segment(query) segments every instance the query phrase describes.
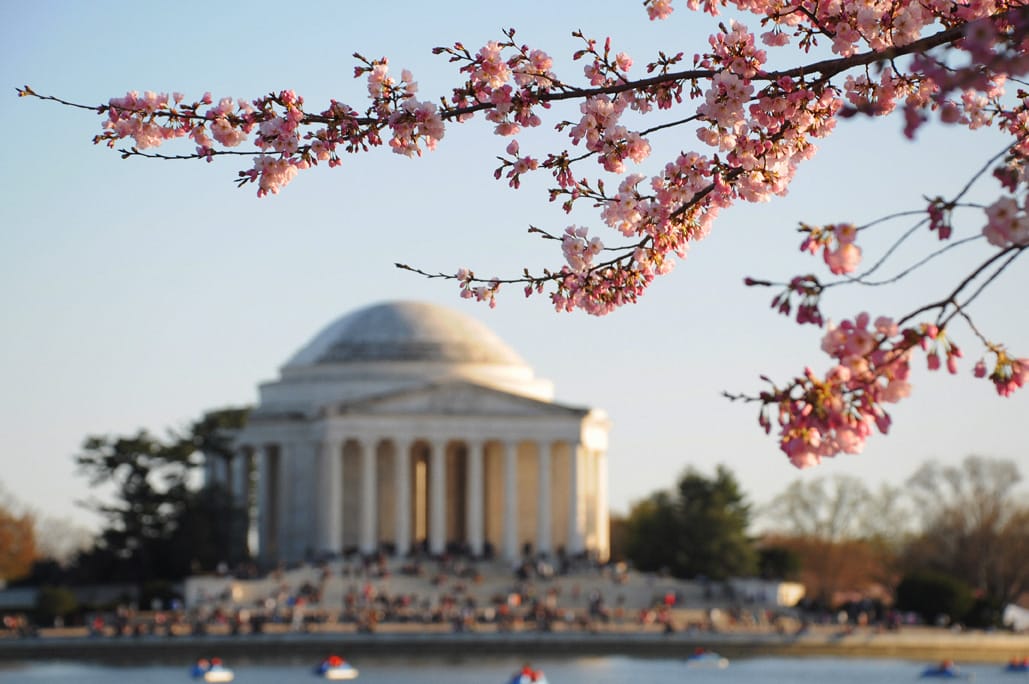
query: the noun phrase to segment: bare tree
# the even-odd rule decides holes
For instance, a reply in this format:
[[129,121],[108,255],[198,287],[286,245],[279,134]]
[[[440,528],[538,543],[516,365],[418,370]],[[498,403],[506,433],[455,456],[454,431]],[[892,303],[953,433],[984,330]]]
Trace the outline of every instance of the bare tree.
[[832,542],[861,539],[874,539],[893,542],[899,540],[909,529],[909,513],[903,505],[903,499],[898,488],[885,484],[876,492],[871,491],[860,478],[842,475],[831,478],[797,479],[761,512],[774,524],[778,532],[790,535],[812,537]]
[[874,585],[892,586],[895,555],[909,528],[898,489],[885,485],[874,493],[858,477],[837,476],[832,478],[798,479],[770,503],[763,514],[774,524],[775,533],[766,538],[766,543],[791,549],[800,557],[803,566],[801,576],[811,595],[831,608],[838,592],[846,590],[863,590]]
[[94,534],[88,529],[76,524],[70,517],[58,518],[51,516],[43,516],[36,519],[35,531],[38,555],[42,558],[53,560],[64,566],[72,561],[77,554],[90,548],[94,542]]
[[1029,554],[1029,508],[1017,500],[1014,493],[1021,476],[1013,461],[968,456],[959,466],[943,466],[937,463],[929,463],[921,467],[908,481],[909,490],[921,515],[922,534],[908,549],[905,560],[910,567],[927,567],[957,577],[985,594],[988,599],[1000,602],[1013,600],[1025,587]]

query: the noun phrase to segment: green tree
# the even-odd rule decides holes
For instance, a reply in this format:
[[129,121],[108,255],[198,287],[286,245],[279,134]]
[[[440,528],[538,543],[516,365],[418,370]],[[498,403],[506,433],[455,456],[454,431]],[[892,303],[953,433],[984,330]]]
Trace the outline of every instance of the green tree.
[[155,562],[154,551],[156,545],[170,537],[184,506],[186,486],[191,464],[176,458],[168,446],[145,431],[129,437],[88,437],[83,444],[83,452],[76,457],[76,464],[94,486],[110,483],[115,487],[114,500],[109,502],[95,499],[88,504],[104,516],[107,522],[97,542],[100,551],[109,551],[117,563],[120,577],[141,582],[164,570]]
[[[235,500],[231,492],[217,483],[208,483],[201,490],[186,492],[175,531],[163,549],[169,557],[166,562],[179,566],[184,574],[194,570],[212,570],[222,562],[234,565],[248,559],[246,540],[248,529],[248,512],[253,502]],[[241,457],[233,448],[233,436],[245,424],[249,408],[225,408],[206,413],[190,427],[187,433],[176,440],[171,447],[179,459],[189,459],[194,463],[213,460],[229,463]]]
[[972,591],[967,584],[956,578],[942,573],[922,570],[914,572],[905,576],[898,585],[896,593],[896,607],[901,610],[917,612],[928,624],[936,624],[942,617],[949,622],[961,621],[973,605]]
[[802,568],[802,560],[800,555],[796,550],[783,546],[768,545],[759,549],[759,570],[761,577],[766,579],[793,580],[797,579]]
[[616,562],[622,562],[628,559],[625,552],[627,541],[627,518],[617,514],[611,514],[609,522],[610,560]]
[[245,553],[245,506],[235,504],[227,493],[217,488],[196,491],[190,486],[193,472],[203,464],[205,458],[226,458],[231,456],[231,430],[241,426],[246,414],[245,410],[228,409],[207,414],[182,434],[171,433],[164,441],[143,430],[130,437],[88,437],[75,461],[93,485],[112,483],[115,489],[112,501],[94,500],[88,504],[106,517],[107,522],[93,551],[80,559],[82,565],[114,578],[142,583],[154,579],[175,579],[186,575],[195,569],[211,569],[220,561],[239,562]]
[[746,533],[750,520],[750,509],[735,477],[729,469],[719,465],[714,478],[708,478],[689,468],[680,479],[674,492],[658,492],[634,506],[627,521],[626,555],[638,569],[649,571],[666,570],[677,577],[689,578],[702,577],[721,580],[734,576],[752,576],[757,570],[757,554]]
[[670,494],[662,491],[653,494],[648,498],[633,505],[625,524],[624,550],[626,556],[638,570],[651,572],[672,570],[673,562],[673,550],[678,531],[675,507]]

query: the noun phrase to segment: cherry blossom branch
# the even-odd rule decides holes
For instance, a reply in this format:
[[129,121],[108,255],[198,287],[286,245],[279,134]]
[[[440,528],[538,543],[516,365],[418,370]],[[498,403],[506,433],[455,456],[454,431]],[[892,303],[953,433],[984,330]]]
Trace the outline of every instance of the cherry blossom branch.
[[[453,275],[395,264],[425,277],[456,280],[462,296],[494,304],[501,284],[523,284],[526,296],[547,292],[554,309],[602,315],[638,299],[657,276],[668,273],[694,243],[708,234],[721,210],[738,202],[761,202],[786,194],[798,166],[813,156],[817,140],[830,134],[841,118],[857,115],[883,116],[900,108],[909,139],[932,118],[974,130],[992,127],[1011,137],[1007,151],[991,160],[952,201],[931,200],[921,221],[903,233],[871,268],[854,277],[863,256],[857,240],[862,229],[848,223],[807,227],[802,249],[822,256],[830,272],[843,279],[825,284],[815,273],[793,277],[771,304],[788,315],[797,297],[797,323],[825,325],[819,306],[823,291],[842,284],[890,284],[971,239],[953,240],[887,280],[868,281],[922,226],[949,242],[956,209],[982,208],[987,218],[981,234],[997,251],[956,286],[949,296],[895,321],[862,314],[827,327],[821,346],[835,364],[823,378],[807,368],[800,376],[748,399],[761,403],[759,421],[766,431],[778,424],[780,447],[795,465],[806,466],[838,453],[857,453],[874,428],[886,433],[891,421],[885,406],[909,395],[910,358],[921,347],[931,369],[940,368],[942,355],[952,373],[962,353],[945,328],[956,316],[971,322],[967,310],[1029,246],[1029,215],[1026,208],[1029,93],[1008,94],[1004,88],[1029,72],[1029,8],[1024,0],[998,0],[988,3],[928,3],[906,0],[877,5],[858,0],[799,4],[789,9],[765,0],[703,0],[711,15],[730,5],[759,17],[766,47],[783,47],[795,39],[804,54],[826,37],[835,56],[780,70],[766,70],[767,55],[755,35],[739,22],[722,23],[689,69],[682,69],[683,53],[659,53],[643,78],[631,78],[632,58],[577,32],[584,44],[572,57],[584,63],[585,86],[567,83],[552,72],[553,61],[544,51],[517,44],[513,28],[474,52],[459,44],[434,50],[455,64],[463,82],[446,98],[421,101],[411,72],[390,73],[387,60],[369,60],[356,53],[355,77],[367,79],[369,103],[362,112],[334,100],[321,112],[306,111],[303,99],[289,89],[250,101],[215,100],[208,94],[189,104],[179,94],[130,93],[99,107],[85,107],[21,88],[18,93],[105,114],[104,131],[93,140],[113,148],[128,137],[135,142],[122,156],[209,160],[223,154],[252,155],[253,167],[239,172],[238,185],[257,183],[259,197],[280,192],[302,169],[341,165],[341,156],[383,146],[411,158],[437,147],[448,125],[481,116],[506,138],[541,125],[552,104],[579,103],[580,119],[556,121],[552,128],[571,139],[567,148],[538,157],[522,152],[516,138],[509,142],[493,174],[517,190],[525,174],[543,171],[554,179],[547,195],[569,213],[577,202],[593,203],[605,228],[620,235],[620,246],[609,246],[585,225],[549,231],[530,226],[529,232],[561,243],[562,265],[512,278],[482,278],[463,268]],[[658,172],[648,178],[627,168],[651,156],[651,134],[692,127],[702,151],[676,150]],[[1001,394],[1009,394],[1029,379],[1029,360],[1016,358],[975,331],[996,361],[990,377]],[[982,207],[959,200],[993,164],[1002,191],[997,200]],[[197,146],[193,155],[166,155],[146,151],[174,138],[190,138]],[[666,110],[668,119],[633,131],[623,122],[624,114],[652,115]],[[665,18],[672,11],[671,0],[644,0],[651,19]],[[589,161],[601,168],[595,181],[574,172]],[[669,112],[686,101],[694,108],[685,116]],[[256,146],[253,152],[234,150],[245,141]],[[749,285],[771,286],[771,281],[747,279]],[[935,321],[915,319],[936,310]]]
[[[914,319],[921,314],[938,309],[942,309],[936,323],[941,327],[951,319],[953,315],[943,318],[946,308],[950,305],[963,309],[967,308],[971,301],[981,293],[984,287],[988,285],[1019,256],[1026,246],[1011,246],[994,254],[963,278],[957,286],[945,297],[922,306],[905,315],[898,320],[898,326]],[[961,293],[992,266],[1001,261],[1004,261],[995,272],[991,274],[970,299],[963,304],[959,304],[957,300]]]

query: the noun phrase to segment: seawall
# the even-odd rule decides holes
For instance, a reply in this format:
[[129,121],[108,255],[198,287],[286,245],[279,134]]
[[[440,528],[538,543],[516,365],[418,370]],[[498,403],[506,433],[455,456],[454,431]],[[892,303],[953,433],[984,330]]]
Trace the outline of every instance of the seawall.
[[50,633],[34,637],[0,639],[0,660],[27,661],[63,659],[114,662],[181,662],[214,655],[237,662],[292,659],[315,660],[335,651],[352,659],[367,655],[435,656],[453,658],[511,654],[520,657],[617,655],[672,658],[685,657],[699,647],[711,648],[731,658],[763,656],[888,658],[934,662],[947,658],[960,662],[1004,663],[1015,657],[1029,656],[1029,635],[1002,633],[962,632],[924,628],[887,632],[857,630],[847,633],[814,630],[800,635],[735,632],[730,633],[682,632],[667,634],[635,631],[575,632],[454,632],[383,628],[376,633],[334,632],[187,636],[95,637]]

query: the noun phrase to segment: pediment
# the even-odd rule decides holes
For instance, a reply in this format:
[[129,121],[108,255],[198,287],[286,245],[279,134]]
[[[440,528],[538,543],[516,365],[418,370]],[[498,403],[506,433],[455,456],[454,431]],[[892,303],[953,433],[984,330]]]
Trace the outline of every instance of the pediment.
[[581,416],[588,413],[588,409],[538,400],[469,383],[449,383],[428,386],[345,403],[334,407],[334,412],[345,414],[386,415],[447,415],[529,417],[556,416]]

